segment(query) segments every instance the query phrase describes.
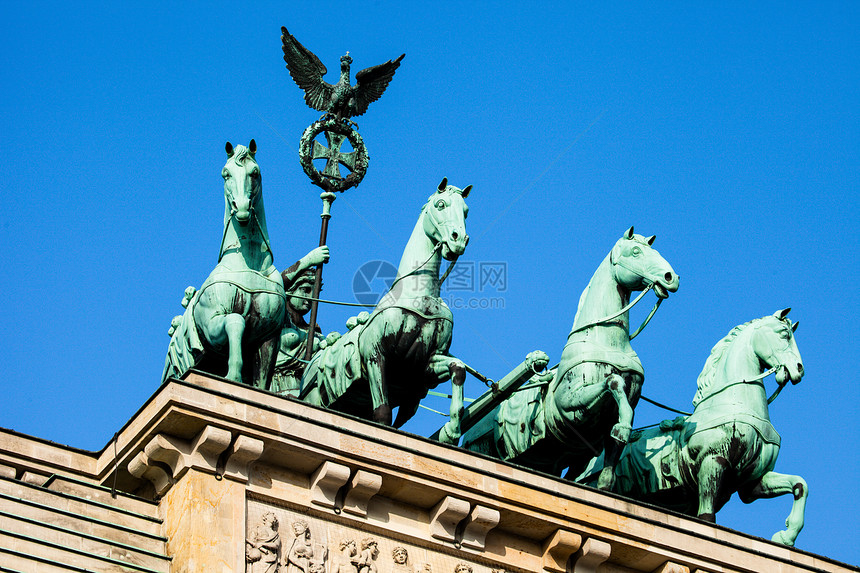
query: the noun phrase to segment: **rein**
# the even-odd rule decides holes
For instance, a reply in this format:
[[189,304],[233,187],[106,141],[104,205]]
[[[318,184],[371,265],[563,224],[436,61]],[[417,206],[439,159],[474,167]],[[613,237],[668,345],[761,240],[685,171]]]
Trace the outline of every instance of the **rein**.
[[225,241],[227,232],[229,228],[230,223],[237,212],[235,210],[231,210],[231,214],[224,226],[224,230],[222,234],[222,237],[219,249],[219,257],[218,261],[219,263],[223,255],[224,241]]
[[[734,382],[728,384],[719,390],[705,397],[699,401],[699,404],[720,393],[730,387],[740,384],[759,382],[771,374],[783,367],[780,365],[769,369],[758,375],[748,380],[744,379]],[[690,416],[693,414],[672,408],[641,395],[640,398],[656,406],[672,412],[686,416]],[[786,382],[779,384],[777,388],[767,400],[768,405],[772,404],[787,384],[787,380]],[[646,426],[638,429],[643,429],[652,426]]]
[[290,298],[298,298],[303,300],[307,300],[336,305],[356,307],[371,308],[375,308],[375,304],[350,303],[338,301],[317,298],[295,294],[291,294],[287,296]]
[[441,278],[439,283],[440,289],[445,280],[446,280],[456,264],[460,256],[457,256],[449,265],[445,272]]
[[[386,295],[391,292],[396,284],[406,278],[415,275],[424,268],[442,247],[442,243],[437,243],[434,247],[429,257],[420,265],[413,270],[399,277],[394,281],[386,292]],[[347,306],[352,306],[370,308],[375,308],[377,305],[350,303],[305,297],[298,295],[291,295],[308,300],[314,300],[325,303]],[[440,288],[452,271],[459,257],[457,257],[451,263],[444,274],[439,280],[439,284]]]
[[[432,259],[437,251],[441,250],[443,245],[440,241],[433,248],[428,258],[413,270],[395,279],[390,286],[383,297],[392,291],[395,285],[402,280],[416,274],[424,268]],[[292,293],[291,297],[323,303],[344,306],[367,308],[375,308],[377,304],[372,304],[350,303],[304,296]],[[450,264],[443,275],[439,279],[439,287],[441,287],[449,276],[460,257],[458,255]],[[222,249],[227,227],[225,224],[225,230],[221,245]],[[268,240],[264,238],[268,247]],[[231,216],[235,215],[235,211]],[[271,247],[269,249],[271,253]]]
[[[617,312],[596,321],[591,322],[576,328],[571,331],[568,336],[594,326],[606,323],[629,311],[632,308],[643,298],[645,294],[653,288],[653,282],[637,296],[634,300]],[[637,336],[647,325],[656,312],[663,300],[659,297],[657,301],[649,314],[640,326],[629,338],[631,340]]]
[[[224,243],[229,226],[231,222],[235,216],[237,212],[236,208],[231,208],[230,216],[225,223],[220,246],[219,249],[219,258],[219,263],[223,254]],[[233,204],[234,200],[232,192],[228,189],[227,189],[225,184],[225,189],[227,197],[231,204]]]
[[[237,212],[235,209],[231,209],[231,214],[225,224],[219,249],[219,263],[223,253],[224,243],[229,226]],[[254,209],[251,209],[250,211],[259,230],[260,230],[260,234],[270,254],[273,252],[267,236],[263,231],[262,227]]]
[[[436,243],[431,252],[430,257],[426,260],[418,267],[412,271],[394,281],[388,291],[390,293],[396,283],[401,280],[416,273],[424,267],[443,246],[441,241]],[[451,262],[443,275],[439,280],[439,287],[441,287],[452,271],[459,257],[458,255]],[[438,228],[440,224],[432,212],[427,212],[435,226]],[[468,236],[466,240],[468,241]]]
[[664,299],[658,297],[656,302],[649,314],[640,326],[634,333],[629,336],[629,340],[634,339],[647,325],[655,314],[657,310],[662,303]]
[[[417,274],[426,264],[430,262],[438,250],[442,249],[442,243],[440,242],[435,245],[431,252],[430,256],[420,265],[413,270],[396,279],[389,288],[386,294],[392,291],[395,285],[402,280],[410,276]],[[440,287],[445,278],[447,278],[450,271],[450,265],[448,270],[445,274],[440,282]]]
[[[772,374],[784,366],[780,365],[771,368],[756,376],[747,380],[748,379],[743,379],[725,385],[715,392],[706,396],[699,401],[699,404],[722,392],[730,387],[741,384],[752,383],[759,382],[771,374]],[[787,383],[787,381],[782,384],[778,384],[778,387],[768,399],[766,404],[770,405],[775,400]]]
[[256,210],[251,208],[251,213],[253,216],[265,244],[269,252],[273,256],[271,247],[266,232],[264,232],[259,220],[256,214]]
[[[305,296],[297,294],[292,294],[287,296],[301,299],[336,305],[367,308],[375,308],[377,304],[348,303],[346,302],[329,300]],[[441,248],[441,243],[438,243],[431,253],[430,257],[414,270],[396,279],[386,293],[390,292],[399,281],[417,273],[431,260],[436,251]],[[450,265],[440,280],[440,287],[448,277],[456,263],[456,258]]]

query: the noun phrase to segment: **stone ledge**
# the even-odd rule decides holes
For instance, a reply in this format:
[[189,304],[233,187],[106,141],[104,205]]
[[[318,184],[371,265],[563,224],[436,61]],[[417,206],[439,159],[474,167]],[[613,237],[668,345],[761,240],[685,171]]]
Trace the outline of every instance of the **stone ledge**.
[[[215,480],[222,475],[244,486],[247,494],[329,512],[345,509],[336,519],[356,523],[355,527],[418,540],[429,547],[442,547],[522,570],[558,570],[570,560],[584,570],[601,565],[650,573],[670,564],[680,571],[748,571],[782,570],[842,572],[852,569],[816,556],[676,514],[667,513],[614,496],[507,465],[485,457],[221,380],[193,374],[186,380],[165,383],[119,434],[117,461],[122,469],[117,483],[132,493],[150,482],[156,491],[182,479],[190,467]],[[97,460],[98,477],[104,484],[112,475],[114,452],[104,451]],[[22,468],[26,465],[15,459],[4,464]],[[552,541],[559,530],[570,536]]]

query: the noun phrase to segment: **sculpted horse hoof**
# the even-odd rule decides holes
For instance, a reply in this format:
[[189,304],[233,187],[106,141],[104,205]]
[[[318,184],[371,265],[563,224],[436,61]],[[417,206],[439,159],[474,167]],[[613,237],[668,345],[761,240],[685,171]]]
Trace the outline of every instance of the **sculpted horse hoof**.
[[771,540],[789,547],[794,547],[794,541],[788,533],[787,531],[779,531],[772,536]]
[[610,432],[610,436],[615,440],[622,444],[626,444],[629,440],[632,429],[631,425],[615,424]]
[[614,485],[615,478],[614,471],[614,467],[608,466],[609,467],[604,467],[600,474],[598,479],[597,488],[602,491],[611,491]]
[[373,410],[373,421],[384,425],[389,426],[392,424],[392,410],[388,404],[382,404]]

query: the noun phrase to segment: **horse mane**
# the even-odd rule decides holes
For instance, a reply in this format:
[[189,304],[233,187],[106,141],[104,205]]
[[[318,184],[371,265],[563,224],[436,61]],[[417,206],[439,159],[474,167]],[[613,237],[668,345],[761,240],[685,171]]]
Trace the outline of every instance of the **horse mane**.
[[430,195],[420,209],[420,213],[423,214],[426,210],[427,206],[431,204],[436,197],[441,194],[452,194],[450,193],[458,194],[462,196],[462,190],[452,185],[447,185],[445,190],[441,191],[437,191]]
[[697,382],[698,388],[692,402],[694,407],[702,400],[706,397],[716,378],[717,367],[724,357],[728,348],[737,337],[742,332],[749,326],[761,320],[761,317],[735,327],[722,339],[713,347],[709,356],[705,363],[702,372],[698,375]]
[[242,145],[236,145],[234,149],[234,153],[232,157],[233,161],[238,165],[242,166],[246,159],[250,159],[252,162],[256,163],[255,158],[251,155],[249,150],[246,146]]
[[422,210],[430,203],[440,194],[458,194],[462,196],[463,190],[452,185],[447,185],[445,189],[441,191],[438,190],[433,192],[427,199],[425,203],[422,205],[421,210]]

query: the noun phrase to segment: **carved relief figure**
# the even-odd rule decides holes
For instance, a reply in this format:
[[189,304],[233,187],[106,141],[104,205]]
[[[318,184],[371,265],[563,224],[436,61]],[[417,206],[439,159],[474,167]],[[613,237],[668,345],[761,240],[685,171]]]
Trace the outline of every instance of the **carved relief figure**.
[[246,541],[246,553],[247,573],[277,573],[281,554],[281,542],[278,530],[279,525],[276,515],[271,512],[267,512],[262,515],[261,520],[254,528]]
[[410,573],[410,570],[408,566],[408,553],[407,549],[401,546],[396,546],[392,552],[392,557],[394,564],[393,573]]
[[377,541],[371,538],[364,538],[361,543],[361,551],[359,554],[357,562],[358,573],[377,573],[377,568],[374,562],[378,556],[379,552]]
[[460,562],[455,566],[454,573],[473,573],[472,567],[466,563]]
[[307,523],[301,520],[293,522],[292,526],[295,537],[289,550],[286,557],[285,564],[287,573],[310,573],[311,560],[314,555],[311,539],[310,531]]
[[358,553],[355,541],[351,539],[341,540],[339,547],[340,552],[331,573],[357,573],[357,568],[355,564]]

